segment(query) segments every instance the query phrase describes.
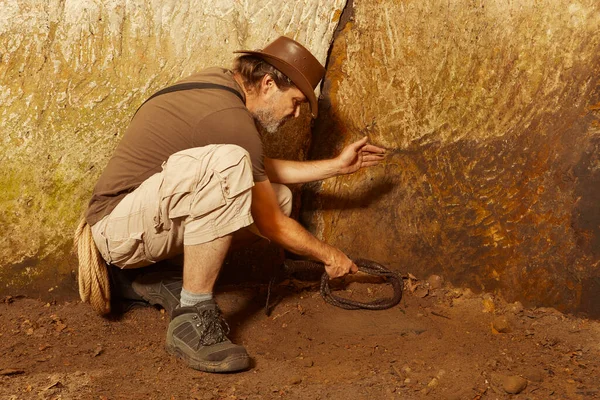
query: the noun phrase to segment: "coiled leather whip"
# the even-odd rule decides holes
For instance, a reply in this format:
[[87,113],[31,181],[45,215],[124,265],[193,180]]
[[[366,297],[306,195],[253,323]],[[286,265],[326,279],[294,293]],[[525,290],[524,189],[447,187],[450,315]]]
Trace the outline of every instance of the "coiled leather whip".
[[[390,298],[383,298],[368,302],[360,302],[332,294],[329,284],[329,277],[325,271],[320,278],[320,293],[324,300],[328,303],[335,306],[350,310],[362,309],[373,310],[382,310],[390,308],[396,305],[401,301],[403,290],[403,282],[400,275],[388,269],[375,261],[364,259],[355,259],[354,262],[357,266],[359,271],[370,275],[383,277],[387,283],[391,284],[393,291],[393,296]],[[307,260],[285,260],[283,268],[287,275],[313,271],[323,271],[324,267],[323,263]],[[270,311],[269,304],[271,289],[276,277],[274,277],[269,284],[267,295],[267,300],[265,311],[268,315]]]

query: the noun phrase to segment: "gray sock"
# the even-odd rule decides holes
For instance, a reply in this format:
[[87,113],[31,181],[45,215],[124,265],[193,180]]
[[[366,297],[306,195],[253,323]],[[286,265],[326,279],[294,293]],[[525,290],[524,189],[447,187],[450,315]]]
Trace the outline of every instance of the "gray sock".
[[206,293],[193,293],[182,289],[181,293],[180,302],[180,307],[189,307],[194,305],[203,301],[209,300],[213,298],[212,292]]

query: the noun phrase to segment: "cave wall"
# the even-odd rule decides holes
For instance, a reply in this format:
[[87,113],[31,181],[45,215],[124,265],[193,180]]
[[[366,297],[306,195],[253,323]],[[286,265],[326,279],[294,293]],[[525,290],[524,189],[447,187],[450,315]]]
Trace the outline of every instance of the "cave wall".
[[[310,136],[311,121],[306,109],[278,135],[267,135],[269,155],[296,159],[317,158],[333,157],[345,145],[365,135],[389,150],[385,162],[378,167],[304,187],[302,201],[295,205],[304,223],[314,234],[354,256],[373,258],[400,272],[421,276],[438,273],[455,285],[502,294],[508,299],[600,316],[600,72],[600,4],[593,0],[451,1],[423,0],[329,1],[305,0],[291,3],[222,1],[93,0],[4,0],[0,8],[0,123],[5,133],[0,148],[0,225],[5,233],[0,239],[0,294],[26,294],[45,298],[63,290],[74,295],[76,261],[71,251],[71,235],[97,179],[136,108],[151,93],[196,70],[213,65],[231,66],[232,50],[258,48],[282,33],[305,43],[327,67],[318,119]],[[261,252],[234,257],[233,264],[264,257]],[[247,269],[250,275],[260,274],[260,266]]]
[[[329,1],[305,0],[288,3],[259,0],[248,2],[229,0],[136,0],[3,0],[0,4],[0,124],[3,130],[0,152],[2,171],[0,178],[0,228],[4,233],[0,238],[0,294],[25,294],[44,297],[50,294],[74,288],[76,261],[71,251],[72,234],[88,200],[96,180],[106,164],[135,110],[152,93],[197,70],[210,66],[231,66],[236,49],[258,49],[280,35],[287,35],[305,44],[323,64],[345,2],[341,0]],[[276,139],[268,149],[271,154],[300,158],[301,151],[289,149],[289,142],[307,149],[310,124],[305,112],[291,133],[287,144]]]
[[313,135],[310,158],[325,158],[335,154],[345,145],[367,134],[372,142],[387,148],[387,159],[380,166],[306,187],[303,198],[303,222],[318,236],[353,255],[378,260],[400,272],[418,275],[440,274],[453,284],[504,295],[508,299],[600,316],[600,96],[600,3],[589,0],[517,1],[357,0],[349,3],[329,58],[320,114]]

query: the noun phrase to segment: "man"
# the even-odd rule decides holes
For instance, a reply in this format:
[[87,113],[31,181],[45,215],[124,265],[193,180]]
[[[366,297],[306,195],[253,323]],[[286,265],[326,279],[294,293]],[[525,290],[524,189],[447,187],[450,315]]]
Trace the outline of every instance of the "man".
[[[251,230],[295,253],[323,262],[328,275],[333,278],[357,271],[357,267],[343,252],[315,238],[289,216],[291,209],[291,191],[282,184],[303,183],[354,172],[361,168],[379,163],[384,155],[384,149],[368,144],[364,138],[346,147],[336,159],[304,162],[277,160],[264,157],[262,143],[255,121],[272,133],[287,119],[299,116],[301,103],[309,102],[313,118],[317,113],[317,101],[314,90],[324,74],[325,70],[310,52],[292,39],[280,37],[260,51],[240,51],[233,70],[211,68],[191,76],[180,83],[200,86],[164,93],[149,100],[137,112],[96,186],[85,217],[96,247],[106,262],[121,268],[139,268],[183,253],[183,286],[178,305],[169,310],[172,318],[167,333],[167,350],[181,358],[192,368],[214,372],[236,371],[249,367],[249,356],[243,347],[230,342],[226,335],[226,325],[212,296],[213,288],[224,259],[234,238]],[[136,291],[152,302],[162,304],[166,301],[163,281],[158,286],[137,284]],[[80,253],[80,276],[89,273]],[[85,235],[78,231],[78,240]]]

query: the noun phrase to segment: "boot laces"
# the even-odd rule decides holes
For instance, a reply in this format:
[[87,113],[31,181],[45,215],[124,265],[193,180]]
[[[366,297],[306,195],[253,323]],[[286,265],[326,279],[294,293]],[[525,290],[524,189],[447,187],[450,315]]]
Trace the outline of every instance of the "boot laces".
[[195,325],[203,330],[200,333],[199,345],[208,346],[220,343],[227,339],[226,336],[231,331],[229,326],[218,310],[203,310],[199,312],[200,322]]

